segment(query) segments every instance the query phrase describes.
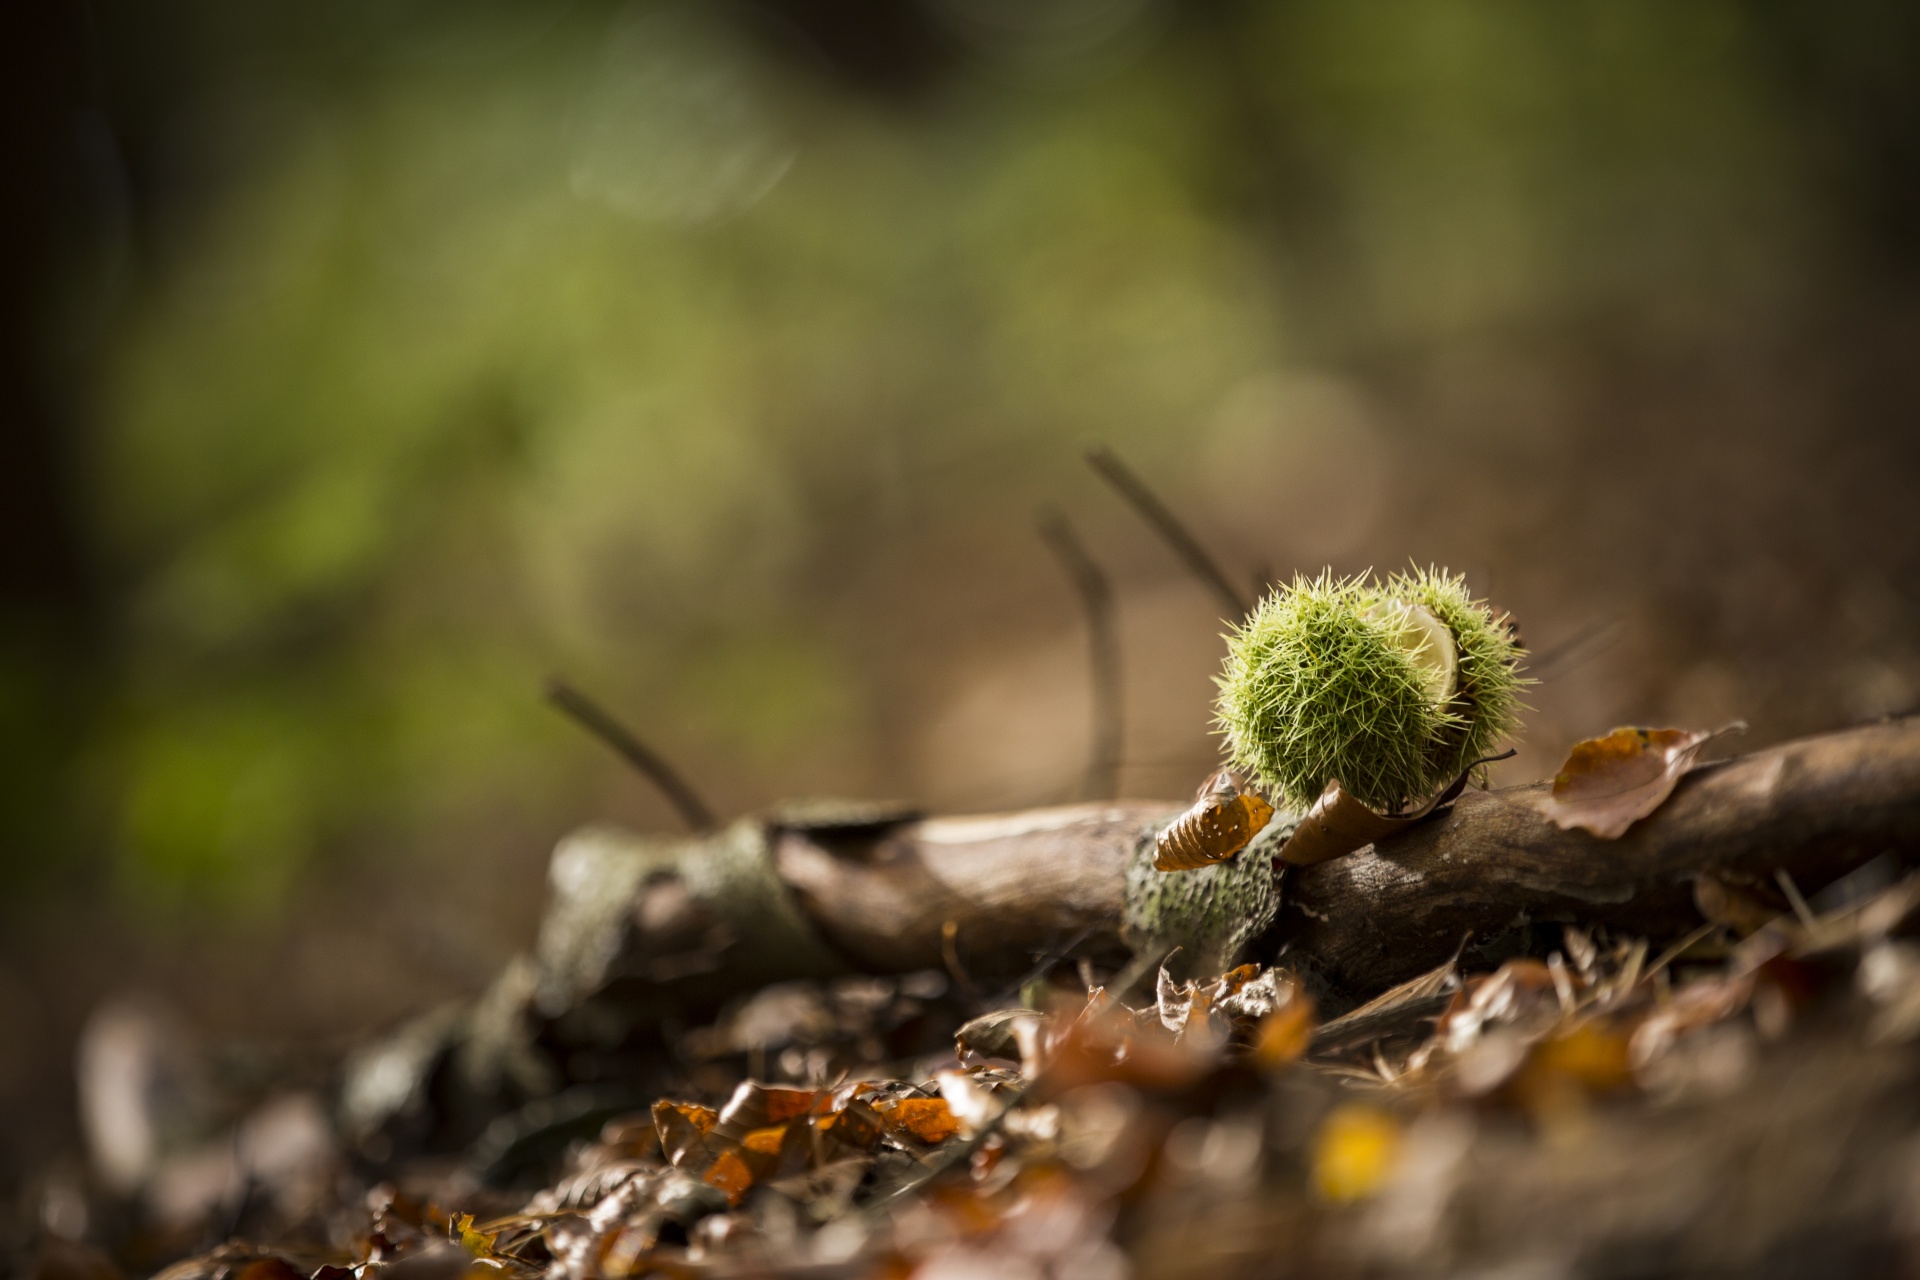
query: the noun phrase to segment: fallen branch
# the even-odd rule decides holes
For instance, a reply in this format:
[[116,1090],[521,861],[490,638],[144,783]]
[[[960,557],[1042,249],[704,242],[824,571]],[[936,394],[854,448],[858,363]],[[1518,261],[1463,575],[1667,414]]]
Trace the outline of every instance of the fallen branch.
[[[1469,932],[1483,953],[1513,941],[1513,930],[1547,922],[1613,926],[1658,940],[1680,936],[1700,923],[1691,882],[1704,869],[1770,884],[1777,869],[1811,892],[1883,852],[1920,853],[1920,718],[1806,738],[1692,770],[1660,809],[1611,842],[1553,826],[1538,806],[1547,784],[1464,794],[1445,814],[1357,854],[1289,872],[1278,935],[1291,962],[1319,976],[1340,1001],[1363,999],[1445,962]],[[1000,817],[928,820],[832,843],[804,831],[783,832],[776,847],[779,871],[828,940],[862,965],[884,969],[939,964],[940,926],[956,919],[971,955],[1028,954],[1083,928],[1107,939],[1118,935],[1124,870],[1140,831],[1170,818],[1179,808],[1170,803],[1045,810]]]
[[1287,883],[1283,913],[1290,961],[1312,970],[1347,999],[1367,996],[1443,963],[1469,930],[1481,950],[1529,924],[1556,922],[1615,926],[1655,940],[1680,936],[1701,922],[1691,894],[1693,878],[1706,869],[1766,883],[1781,869],[1811,892],[1882,853],[1920,854],[1920,719],[1907,719],[1797,740],[1741,757],[1694,768],[1660,809],[1611,842],[1553,826],[1538,806],[1547,783],[1463,796],[1447,814],[1384,844],[1294,873]]
[[[454,1020],[437,1013],[374,1048],[348,1076],[346,1112],[363,1132],[387,1131],[408,1113],[430,1125],[430,1095],[471,1098],[466,1114],[482,1119],[564,1084],[623,1078],[663,1046],[662,1027],[709,1022],[727,1003],[772,981],[942,968],[943,944],[964,954],[969,972],[990,984],[1015,977],[1038,955],[1072,952],[1120,967],[1128,946],[1157,959],[1179,944],[1192,964],[1254,937],[1253,958],[1270,961],[1278,951],[1315,986],[1324,1014],[1335,1015],[1447,961],[1470,934],[1463,968],[1560,945],[1558,925],[1612,926],[1663,947],[1700,925],[1693,882],[1770,886],[1779,871],[1810,894],[1880,854],[1920,855],[1920,720],[1905,720],[1808,738],[1692,770],[1662,807],[1614,841],[1555,827],[1538,807],[1546,784],[1465,795],[1429,822],[1344,858],[1286,871],[1277,919],[1247,921],[1242,904],[1271,914],[1273,854],[1293,824],[1278,818],[1234,862],[1165,875],[1151,870],[1155,832],[1182,810],[1174,801],[1083,805],[991,816],[928,819],[852,805],[744,820],[710,836],[652,840],[603,829],[577,833],[555,851],[551,901],[534,956],[513,965],[477,1004]],[[1143,934],[1141,898],[1156,895],[1159,927]],[[1197,936],[1180,936],[1183,911]],[[389,1087],[402,1070],[412,1085]]]

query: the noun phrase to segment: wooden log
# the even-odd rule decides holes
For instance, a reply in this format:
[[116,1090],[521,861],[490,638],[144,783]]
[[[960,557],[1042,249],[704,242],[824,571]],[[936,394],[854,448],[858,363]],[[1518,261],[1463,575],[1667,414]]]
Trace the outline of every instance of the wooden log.
[[1120,943],[1125,868],[1138,843],[1183,809],[1176,802],[1117,802],[1042,809],[1010,814],[930,819],[875,830],[827,833],[803,828],[778,831],[773,854],[780,875],[829,943],[860,966],[888,973],[943,965],[943,934],[951,921],[955,949],[987,973],[1025,967],[1031,955],[1082,937],[1081,951],[1115,950]]
[[[1290,962],[1320,977],[1337,1005],[1362,999],[1444,962],[1470,933],[1478,950],[1522,941],[1514,931],[1556,922],[1611,926],[1659,940],[1681,935],[1701,922],[1692,900],[1692,879],[1709,868],[1765,884],[1782,868],[1809,894],[1881,853],[1920,854],[1920,719],[1907,719],[1802,739],[1692,770],[1662,807],[1615,841],[1555,827],[1542,809],[1546,783],[1465,795],[1446,812],[1398,837],[1328,863],[1288,871],[1278,936]],[[1142,832],[1178,813],[1177,803],[1131,802],[982,817],[933,819],[827,840],[808,830],[783,832],[776,842],[776,865],[804,910],[836,948],[863,967],[892,970],[940,964],[942,927],[953,921],[964,951],[991,965],[995,956],[1022,958],[1083,930],[1106,942],[1118,937],[1124,869]]]
[[[344,1107],[357,1132],[390,1134],[414,1116],[424,1131],[466,1136],[489,1116],[562,1086],[625,1078],[662,1052],[662,1027],[706,1023],[730,1001],[778,979],[954,966],[995,984],[1062,946],[1122,964],[1129,887],[1167,888],[1149,867],[1153,833],[1185,808],[1173,801],[1082,805],[991,816],[927,819],[839,805],[833,818],[770,815],[703,836],[667,840],[592,829],[565,840],[555,856],[552,900],[535,954],[511,966],[486,996],[455,1018],[433,1015],[374,1046],[348,1074]],[[1607,925],[1661,943],[1699,925],[1692,883],[1703,870],[1764,886],[1782,869],[1808,894],[1879,855],[1920,856],[1920,720],[1910,719],[1808,738],[1693,770],[1662,807],[1613,842],[1553,826],[1541,808],[1545,784],[1465,795],[1444,813],[1406,833],[1338,860],[1285,871],[1279,915],[1252,958],[1283,958],[1315,984],[1326,1014],[1335,1014],[1446,961],[1472,935],[1463,965],[1491,964],[1502,952],[1558,944],[1553,924]],[[1278,841],[1263,837],[1235,863],[1169,875],[1196,877],[1177,898],[1204,912],[1237,907],[1214,888],[1271,860]],[[431,1097],[466,1099],[453,1121]]]
[[1547,783],[1462,796],[1451,811],[1389,842],[1288,875],[1282,911],[1289,960],[1314,972],[1340,997],[1361,999],[1446,961],[1469,932],[1480,945],[1518,927],[1545,922],[1608,925],[1658,939],[1682,934],[1700,923],[1691,884],[1701,871],[1714,870],[1766,884],[1781,869],[1809,894],[1882,853],[1920,854],[1920,719],[1905,719],[1792,741],[1737,758],[1695,767],[1661,808],[1612,842],[1554,826],[1541,808]]

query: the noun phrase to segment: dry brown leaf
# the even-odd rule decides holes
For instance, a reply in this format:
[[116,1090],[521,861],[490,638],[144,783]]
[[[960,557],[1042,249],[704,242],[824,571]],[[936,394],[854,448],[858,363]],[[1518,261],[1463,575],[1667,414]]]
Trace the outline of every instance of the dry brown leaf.
[[1618,839],[1634,822],[1649,815],[1667,799],[1708,741],[1735,726],[1711,732],[1621,727],[1604,736],[1576,743],[1555,779],[1543,807],[1548,818],[1562,829],[1582,828],[1602,839]]
[[1783,914],[1783,909],[1769,899],[1778,895],[1769,893],[1766,886],[1737,883],[1728,876],[1710,870],[1701,872],[1695,879],[1693,893],[1695,906],[1709,923],[1726,927],[1742,938],[1751,936]]
[[1512,750],[1479,760],[1467,766],[1451,783],[1418,808],[1403,814],[1383,815],[1347,793],[1338,781],[1330,782],[1276,855],[1283,861],[1297,865],[1311,865],[1340,857],[1409,829],[1458,797],[1476,768],[1515,754]]
[[249,1262],[235,1274],[235,1280],[305,1280],[305,1273],[278,1255],[268,1255]]
[[1015,1060],[1021,1056],[1017,1030],[1022,1023],[1045,1025],[1051,1021],[1051,1015],[1041,1011],[1023,1008],[990,1011],[965,1023],[955,1033],[956,1055],[964,1058],[969,1054]]
[[877,1143],[884,1128],[884,1121],[874,1108],[858,1098],[848,1100],[838,1112],[819,1118],[817,1129],[829,1143],[856,1152],[870,1151]]
[[1261,966],[1256,963],[1247,963],[1236,967],[1221,976],[1214,994],[1215,1003],[1237,994],[1247,984],[1260,976]]
[[1186,1087],[1212,1069],[1218,1060],[1216,1045],[1188,1040],[1177,1042],[1164,1034],[1140,1035],[1125,1006],[1089,1004],[1087,1012],[1062,1029],[1049,1045],[1044,1068],[1035,1079],[1029,1094],[1037,1100],[1057,1096],[1085,1084],[1120,1083],[1151,1091],[1171,1091]]
[[1664,1007],[1644,1019],[1635,1030],[1629,1042],[1629,1063],[1637,1071],[1669,1049],[1676,1040],[1687,1033],[1725,1020],[1743,1011],[1754,994],[1757,974],[1749,973],[1699,979],[1678,989]]
[[740,1083],[719,1113],[713,1129],[716,1135],[739,1143],[749,1131],[765,1128],[822,1109],[826,1096],[821,1090],[769,1085],[749,1080]]
[[1205,782],[1194,804],[1157,835],[1154,868],[1163,872],[1195,869],[1228,860],[1246,846],[1270,821],[1275,810],[1264,798],[1244,788],[1230,771],[1222,770]]
[[1514,1094],[1522,1104],[1535,1111],[1559,1111],[1589,1095],[1610,1093],[1631,1086],[1633,1079],[1629,1058],[1630,1038],[1623,1028],[1613,1023],[1591,1020],[1557,1030],[1535,1043],[1513,1084]]
[[731,1205],[737,1206],[755,1183],[755,1176],[744,1152],[735,1150],[722,1151],[702,1176],[702,1181],[720,1191]]
[[1255,1037],[1253,1053],[1256,1063],[1265,1070],[1275,1070],[1297,1060],[1305,1053],[1314,1033],[1313,1001],[1300,994],[1261,1020]]
[[940,1144],[958,1133],[961,1126],[945,1098],[906,1098],[876,1108],[889,1131],[929,1146]]
[[708,1140],[718,1120],[718,1113],[712,1109],[696,1104],[674,1102],[662,1100],[653,1107],[652,1114],[659,1136],[662,1153],[671,1165],[695,1176],[703,1173],[716,1157],[716,1144]]

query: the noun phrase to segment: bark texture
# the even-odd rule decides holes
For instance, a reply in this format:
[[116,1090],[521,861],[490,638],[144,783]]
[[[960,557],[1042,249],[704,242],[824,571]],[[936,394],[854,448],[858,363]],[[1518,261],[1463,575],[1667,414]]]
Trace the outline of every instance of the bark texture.
[[1450,811],[1402,836],[1337,860],[1289,873],[1281,912],[1290,961],[1319,973],[1334,993],[1354,1000],[1371,995],[1446,961],[1469,932],[1480,946],[1509,931],[1545,921],[1614,926],[1656,938],[1684,933],[1702,920],[1692,901],[1692,880],[1707,869],[1765,885],[1782,868],[1809,894],[1880,854],[1920,854],[1920,719],[1906,719],[1798,740],[1692,770],[1662,807],[1611,842],[1553,826],[1543,811],[1546,783],[1463,796]]
[[[1707,869],[1769,888],[1780,869],[1809,894],[1882,853],[1920,854],[1920,719],[1906,719],[1802,739],[1691,770],[1665,804],[1615,841],[1558,828],[1545,815],[1546,783],[1464,795],[1443,814],[1347,857],[1286,872],[1280,923],[1266,939],[1286,945],[1289,962],[1316,974],[1338,1003],[1362,999],[1444,962],[1471,934],[1470,954],[1525,944],[1516,934],[1544,924],[1611,925],[1657,939],[1682,934],[1701,922],[1691,894],[1694,878]],[[1084,930],[1099,941],[1118,937],[1124,909],[1123,874],[1143,835],[1181,811],[1170,802],[1070,807],[991,817],[925,820],[881,829],[780,833],[775,862],[808,916],[841,952],[865,968],[897,969],[940,964],[942,927],[951,920],[968,954],[1027,956]],[[1267,856],[1264,840],[1243,856]]]

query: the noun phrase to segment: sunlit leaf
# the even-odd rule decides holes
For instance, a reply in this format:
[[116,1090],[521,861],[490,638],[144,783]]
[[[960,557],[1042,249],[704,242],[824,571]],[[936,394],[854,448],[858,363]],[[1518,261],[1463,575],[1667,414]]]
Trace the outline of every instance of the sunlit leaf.
[[1587,1021],[1545,1037],[1535,1045],[1518,1084],[1523,1096],[1538,1097],[1569,1085],[1590,1093],[1607,1093],[1623,1088],[1632,1083],[1629,1055],[1629,1036],[1616,1026],[1598,1021]]
[[885,1121],[874,1108],[856,1097],[847,1101],[839,1111],[820,1118],[817,1124],[818,1131],[832,1143],[856,1151],[869,1151],[874,1147],[885,1127]]
[[876,1108],[889,1131],[906,1136],[924,1145],[938,1145],[960,1132],[960,1123],[947,1099],[942,1098],[907,1098]]
[[1242,788],[1231,772],[1222,770],[1204,783],[1199,796],[1190,808],[1157,834],[1154,868],[1164,872],[1195,869],[1230,859],[1248,844],[1272,819],[1274,807],[1258,794]]
[[1366,1198],[1378,1191],[1391,1175],[1399,1159],[1403,1138],[1399,1124],[1385,1110],[1359,1103],[1347,1103],[1335,1109],[1321,1125],[1314,1142],[1312,1154],[1312,1182],[1319,1195],[1336,1203],[1346,1203]]
[[822,1090],[767,1085],[749,1080],[739,1084],[716,1120],[715,1131],[722,1136],[738,1141],[748,1132],[808,1114],[821,1106],[826,1097]]
[[476,1229],[473,1214],[460,1214],[453,1219],[450,1225],[449,1235],[456,1239],[462,1246],[477,1257],[491,1257],[494,1253],[498,1233],[484,1233]]
[[1605,840],[1622,836],[1634,822],[1652,813],[1668,798],[1707,742],[1719,732],[1625,727],[1575,745],[1555,778],[1544,806],[1548,818],[1563,829],[1582,828]]
[[715,1158],[707,1138],[718,1122],[718,1113],[712,1109],[695,1104],[664,1101],[655,1104],[652,1115],[659,1136],[662,1153],[670,1164],[694,1174],[702,1172]]
[[755,1175],[745,1156],[740,1151],[722,1151],[704,1172],[702,1180],[723,1193],[730,1204],[738,1205],[755,1183]]
[[1273,1070],[1295,1061],[1305,1053],[1312,1039],[1315,1024],[1311,1002],[1302,997],[1282,1005],[1259,1022],[1254,1044],[1254,1058],[1260,1067]]

